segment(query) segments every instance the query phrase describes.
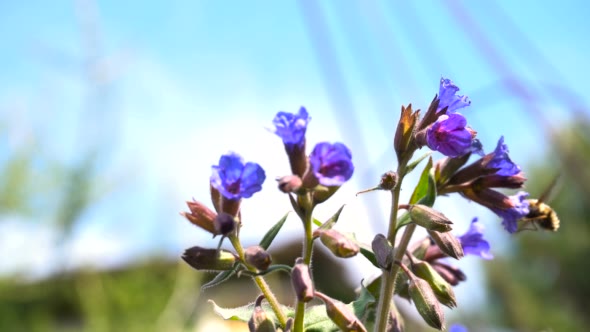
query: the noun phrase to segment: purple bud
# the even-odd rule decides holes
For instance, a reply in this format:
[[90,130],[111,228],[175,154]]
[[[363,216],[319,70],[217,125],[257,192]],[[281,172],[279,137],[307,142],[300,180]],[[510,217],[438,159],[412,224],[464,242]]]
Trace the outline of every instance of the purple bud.
[[493,208],[491,210],[503,219],[502,224],[506,230],[510,233],[515,233],[518,229],[518,221],[526,216],[529,212],[529,203],[526,198],[529,194],[523,191],[516,194],[509,197],[511,204],[512,202],[513,207],[505,209]]
[[252,266],[261,271],[266,271],[269,267],[272,262],[271,255],[260,246],[252,246],[247,248],[244,252],[245,259],[248,264]]
[[506,144],[504,144],[504,138],[505,137],[501,136],[497,144],[495,151],[491,153],[492,159],[486,164],[486,168],[491,169],[497,169],[495,175],[507,176],[511,176],[520,173],[520,167],[511,161],[508,154],[509,152],[508,148]]
[[278,112],[273,120],[275,128],[273,132],[281,138],[286,147],[301,146],[304,144],[307,125],[311,119],[308,114],[305,108],[301,107],[297,114],[285,112]]
[[262,189],[262,184],[266,178],[264,170],[256,163],[249,162],[245,164],[241,156],[233,152],[231,152],[220,157],[219,165],[212,166],[212,174],[210,179],[212,187],[218,190],[224,198],[232,200],[238,200],[242,198],[248,198]]
[[464,107],[469,106],[471,102],[467,96],[460,96],[455,94],[460,90],[450,79],[441,78],[440,82],[439,93],[439,103],[437,111],[438,112],[448,106],[446,113],[451,114],[457,110]]
[[484,226],[477,222],[479,218],[474,218],[472,221],[469,229],[466,233],[459,237],[459,240],[465,254],[471,254],[480,257],[484,259],[489,260],[493,258],[493,256],[490,252],[490,245],[483,237]]
[[317,143],[310,156],[310,160],[311,171],[322,185],[327,186],[340,186],[345,182],[351,178],[354,168],[353,164],[351,160],[352,156],[350,151],[343,143],[336,143],[332,144],[327,142]]
[[452,157],[459,157],[471,151],[473,136],[473,132],[466,128],[467,121],[461,114],[456,113],[452,114],[446,115],[441,115],[433,125],[426,130],[426,138],[428,146],[434,151],[438,151],[447,156]]

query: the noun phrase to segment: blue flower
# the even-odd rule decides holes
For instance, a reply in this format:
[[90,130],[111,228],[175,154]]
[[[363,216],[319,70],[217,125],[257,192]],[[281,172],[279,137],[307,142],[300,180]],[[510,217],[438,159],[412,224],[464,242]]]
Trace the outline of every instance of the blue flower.
[[323,142],[317,144],[314,148],[309,158],[311,170],[319,181],[319,183],[325,186],[339,186],[351,178],[354,170],[353,164],[351,160],[352,156],[350,151],[343,143],[336,143],[332,144],[327,142]]
[[484,226],[477,222],[479,218],[474,218],[472,221],[469,229],[466,233],[459,237],[459,240],[462,246],[463,250],[465,254],[471,254],[480,257],[484,259],[489,260],[493,258],[493,256],[490,252],[490,245],[483,237]]
[[437,109],[437,113],[446,107],[448,107],[447,114],[452,114],[457,110],[470,105],[472,103],[467,96],[460,96],[455,94],[460,90],[450,79],[441,78],[440,83],[438,99],[439,99],[439,104]]
[[519,173],[521,170],[519,166],[512,162],[508,155],[509,151],[507,146],[504,142],[504,138],[505,137],[501,136],[496,147],[495,151],[491,153],[492,159],[487,163],[486,168],[491,169],[497,169],[495,175],[507,176],[511,176]]
[[450,326],[448,332],[468,332],[468,329],[464,326],[460,324],[454,324]]
[[516,194],[508,197],[513,207],[505,209],[496,208],[492,208],[493,212],[503,219],[502,224],[506,230],[510,233],[515,233],[518,229],[518,221],[526,216],[529,212],[529,203],[526,199],[529,194],[523,191],[521,191]]
[[305,108],[301,107],[297,114],[285,112],[278,112],[273,121],[275,128],[274,133],[281,137],[285,146],[289,148],[295,146],[302,146],[305,141],[305,135],[308,123],[311,119],[308,114]]
[[473,137],[472,133],[473,132],[466,128],[466,120],[460,113],[456,113],[452,114],[439,116],[436,122],[429,127],[426,132],[426,137],[427,145],[433,150],[438,151],[447,156],[452,157],[458,157],[466,154],[471,150]]
[[266,178],[264,170],[256,163],[251,162],[245,163],[240,155],[230,151],[227,155],[222,155],[217,166],[212,166],[212,174],[210,180],[211,185],[221,193],[226,198],[232,200],[238,200],[242,198],[248,198],[262,189],[262,184]]

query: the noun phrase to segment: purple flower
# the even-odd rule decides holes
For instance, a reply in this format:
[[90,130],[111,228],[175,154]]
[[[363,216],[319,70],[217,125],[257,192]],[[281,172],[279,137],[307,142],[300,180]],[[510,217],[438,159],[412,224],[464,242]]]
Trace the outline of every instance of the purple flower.
[[457,110],[464,107],[469,106],[471,102],[467,96],[460,96],[455,94],[460,90],[450,79],[441,78],[440,83],[438,99],[439,97],[439,103],[437,111],[438,112],[448,106],[447,114],[452,114]]
[[302,146],[305,140],[305,135],[308,123],[311,119],[308,114],[305,108],[302,106],[297,114],[285,112],[278,112],[273,121],[275,128],[273,132],[279,136],[287,147]]
[[462,246],[463,250],[465,254],[471,254],[480,257],[484,259],[489,260],[493,258],[493,256],[490,252],[490,245],[483,237],[484,226],[477,222],[479,218],[474,218],[472,221],[469,229],[466,233],[459,237],[459,240]]
[[466,128],[467,121],[460,113],[453,113],[455,114],[441,115],[433,125],[426,130],[426,137],[427,145],[433,150],[438,151],[447,156],[452,157],[458,157],[468,153],[471,149],[473,136],[471,131]]
[[529,212],[529,203],[526,199],[529,194],[523,191],[521,191],[516,194],[509,197],[511,204],[512,202],[513,207],[507,209],[493,208],[491,210],[503,219],[502,224],[506,230],[510,233],[515,233],[518,229],[518,221],[526,216]]
[[230,151],[228,154],[221,156],[218,166],[212,166],[212,174],[210,180],[211,185],[221,193],[225,198],[233,200],[238,200],[242,198],[248,198],[262,189],[262,184],[266,178],[264,170],[256,163],[251,162],[245,163],[240,155]]
[[468,332],[468,329],[464,326],[460,324],[454,324],[450,326],[448,332]]
[[332,144],[327,142],[323,142],[317,144],[314,148],[309,158],[311,170],[319,181],[319,183],[325,186],[339,186],[351,178],[354,168],[351,158],[352,158],[350,150],[343,143],[336,143]]
[[495,174],[505,176],[511,176],[516,174],[520,172],[520,167],[511,161],[508,154],[509,152],[508,148],[506,144],[504,144],[504,140],[503,136],[501,136],[496,147],[495,151],[491,153],[492,159],[487,163],[486,168],[498,169]]

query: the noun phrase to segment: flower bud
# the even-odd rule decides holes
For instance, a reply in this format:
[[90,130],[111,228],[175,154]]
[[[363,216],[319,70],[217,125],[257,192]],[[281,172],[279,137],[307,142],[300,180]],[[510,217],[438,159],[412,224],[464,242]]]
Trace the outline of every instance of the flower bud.
[[514,189],[523,188],[524,184],[527,179],[524,177],[524,173],[521,172],[511,176],[504,176],[495,174],[479,178],[473,182],[473,186],[477,188],[507,188]]
[[424,205],[417,204],[409,206],[409,211],[412,221],[418,225],[423,227],[429,230],[433,230],[441,232],[447,232],[451,230],[452,222],[443,214],[439,212],[434,209]]
[[314,296],[314,288],[310,273],[309,267],[305,264],[304,264],[302,259],[298,258],[295,265],[292,269],[291,274],[291,279],[293,288],[296,295],[299,301],[304,302],[308,302],[312,300]]
[[410,279],[409,289],[409,293],[419,313],[428,325],[442,331],[444,324],[444,315],[441,307],[436,297],[427,281],[415,277]]
[[[440,250],[445,254],[456,259],[461,259],[464,255],[462,246],[459,240],[452,233],[448,232],[442,233],[435,231],[427,231]],[[436,247],[430,247],[427,251],[424,259],[430,261],[434,259],[439,255],[435,253],[430,249],[436,251]]]
[[427,281],[440,303],[450,308],[453,308],[457,306],[456,300],[452,286],[448,283],[435,271],[431,265],[424,261],[421,261],[412,265],[414,274],[423,280]]
[[285,327],[283,330],[283,332],[292,332],[292,331],[294,324],[294,319],[292,318],[288,318],[286,322]]
[[193,224],[213,234],[216,234],[214,223],[217,214],[211,210],[201,203],[193,200],[192,202],[188,201],[187,200],[187,204],[190,210],[190,213],[185,212],[181,212],[181,216],[182,215]]
[[277,179],[278,183],[278,187],[281,192],[286,193],[295,193],[299,191],[301,189],[302,185],[302,181],[300,177],[296,175],[288,175]]
[[250,265],[261,271],[266,271],[272,262],[271,255],[262,248],[263,247],[258,246],[251,246],[246,249],[244,253],[245,261]]
[[322,293],[316,292],[315,295],[321,299],[325,303],[326,311],[328,316],[342,331],[349,332],[362,332],[362,331],[366,332],[366,328],[364,326],[350,309],[343,303],[334,299],[330,298]]
[[394,147],[399,161],[408,155],[408,153],[414,147],[411,144],[413,137],[414,130],[416,126],[417,120],[419,116],[419,111],[413,112],[411,104],[406,107],[402,106],[400,120],[399,120],[394,138]]
[[359,246],[353,241],[344,235],[337,231],[333,229],[328,229],[320,233],[320,240],[335,256],[343,258],[347,258],[355,256],[360,250]]
[[214,220],[214,226],[216,234],[227,235],[234,231],[236,222],[235,221],[234,217],[224,212],[221,212]]
[[254,311],[251,318],[248,322],[249,332],[272,332],[276,331],[274,322],[268,317],[264,311],[261,306],[261,302],[264,297],[262,294],[257,300],[255,306]]
[[372,248],[376,258],[377,262],[382,269],[388,270],[390,269],[393,261],[393,248],[389,242],[385,237],[385,236],[381,234],[377,234],[372,242]]
[[404,323],[402,317],[398,311],[396,306],[392,304],[390,307],[391,308],[388,315],[387,332],[403,332],[404,330]]
[[331,186],[327,187],[322,185],[319,185],[314,188],[313,195],[313,204],[316,205],[324,202],[330,198],[331,196],[335,194],[338,189],[341,187],[339,186]]
[[457,158],[453,158],[447,157],[440,160],[434,165],[435,173],[435,177],[437,186],[437,190],[440,190],[447,182],[457,171],[460,168],[469,160],[470,154],[465,155]]
[[225,250],[207,249],[196,246],[186,250],[182,256],[182,259],[192,267],[198,270],[204,270],[223,271],[232,269],[237,259],[236,255],[230,252]]
[[467,280],[466,276],[458,267],[445,264],[438,261],[432,262],[432,266],[450,285],[455,286],[461,282]]
[[388,171],[381,176],[381,179],[378,187],[381,189],[386,190],[391,190],[395,189],[398,183],[399,179],[399,177],[397,173],[393,171]]

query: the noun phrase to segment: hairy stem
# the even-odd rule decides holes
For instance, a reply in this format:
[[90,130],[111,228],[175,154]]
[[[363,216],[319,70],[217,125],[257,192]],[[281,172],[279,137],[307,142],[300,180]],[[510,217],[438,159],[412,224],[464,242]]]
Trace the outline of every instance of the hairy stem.
[[[282,310],[278,301],[275,296],[270,287],[262,276],[254,276],[254,281],[263,294],[270,305],[278,320],[282,328],[285,328],[286,324],[286,317]],[[256,268],[251,266],[245,262],[244,250],[238,237],[233,235],[228,237],[229,238],[240,259],[244,264],[250,272],[256,273],[258,272]]]
[[[301,200],[301,204],[305,210],[303,221],[305,235],[303,245],[303,260],[306,265],[310,266],[311,262],[313,246],[312,221],[312,208],[311,198],[310,193],[300,196]],[[297,303],[294,322],[294,332],[302,332],[304,324],[305,302],[299,301]],[[310,269],[311,272],[311,266]]]

